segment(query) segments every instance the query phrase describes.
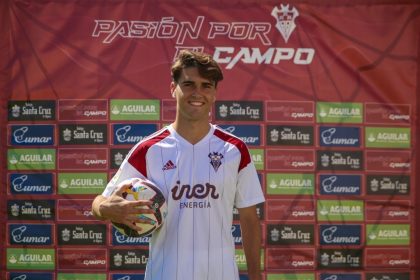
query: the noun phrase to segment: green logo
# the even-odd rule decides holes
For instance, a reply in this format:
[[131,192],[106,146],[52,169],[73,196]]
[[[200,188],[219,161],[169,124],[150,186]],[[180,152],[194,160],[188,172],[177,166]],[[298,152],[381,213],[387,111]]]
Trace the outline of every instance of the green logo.
[[106,280],[107,278],[106,274],[86,274],[68,273],[58,273],[57,276],[57,280]]
[[293,195],[313,195],[314,193],[315,180],[313,174],[289,174],[285,173],[281,174],[273,174],[268,173],[266,178],[267,186],[267,194]]
[[339,221],[343,222],[348,221],[364,221],[364,206],[363,201],[349,200],[317,200],[317,216],[319,221]]
[[[235,259],[239,270],[247,270],[247,266],[245,254],[243,249],[236,249],[235,252]],[[264,268],[264,255],[262,250],[261,249],[260,256],[260,267],[262,271]]]
[[95,194],[102,193],[107,183],[107,173],[59,173],[58,176],[58,194]]
[[344,103],[322,102],[317,102],[316,107],[317,105],[317,122],[320,123],[362,123],[363,119],[363,105],[360,103]]
[[296,274],[268,274],[267,276],[267,280],[315,280],[315,275],[312,273],[298,273]]
[[56,149],[8,149],[8,170],[48,170],[55,169],[56,165]]
[[252,159],[254,163],[257,170],[263,170],[264,168],[264,150],[262,149],[250,149],[249,151]]
[[365,127],[365,143],[366,147],[371,148],[410,148],[411,138],[411,132],[410,128],[385,127]]
[[7,269],[25,269],[32,270],[51,270],[55,269],[55,253],[54,249],[40,249],[18,248],[7,248]]
[[121,99],[119,100],[111,100],[110,109],[111,113],[110,120],[160,120],[160,100],[142,100],[134,99],[136,100],[126,99]]
[[368,224],[366,227],[366,244],[369,245],[410,245],[410,224]]

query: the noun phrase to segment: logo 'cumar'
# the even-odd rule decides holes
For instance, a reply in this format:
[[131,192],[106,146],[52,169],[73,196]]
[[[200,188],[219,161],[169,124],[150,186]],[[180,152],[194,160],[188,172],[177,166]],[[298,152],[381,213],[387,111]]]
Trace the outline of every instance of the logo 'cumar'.
[[299,13],[295,7],[289,9],[289,4],[285,5],[281,4],[280,9],[276,6],[272,9],[271,15],[277,20],[276,27],[278,29],[286,43],[296,27],[295,20],[299,15]]

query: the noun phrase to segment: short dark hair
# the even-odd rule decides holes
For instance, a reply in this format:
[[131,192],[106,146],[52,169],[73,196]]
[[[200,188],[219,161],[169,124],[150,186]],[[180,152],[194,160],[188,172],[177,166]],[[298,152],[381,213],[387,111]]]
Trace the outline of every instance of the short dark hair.
[[215,82],[216,87],[219,81],[223,80],[223,74],[218,64],[211,55],[205,53],[187,50],[181,50],[178,56],[172,65],[171,72],[172,80],[177,84],[181,74],[182,70],[189,67],[196,67],[200,75],[201,76],[211,81]]

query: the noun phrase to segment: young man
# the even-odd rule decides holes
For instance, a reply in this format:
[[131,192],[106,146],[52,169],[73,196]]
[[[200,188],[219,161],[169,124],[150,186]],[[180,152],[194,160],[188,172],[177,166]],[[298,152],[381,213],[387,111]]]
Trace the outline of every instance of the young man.
[[240,278],[235,260],[235,250],[231,231],[234,205],[238,208],[244,249],[248,268],[248,276],[250,280],[260,280],[260,247],[261,239],[260,224],[256,212],[256,205],[265,201],[255,168],[246,145],[238,138],[209,123],[209,115],[216,98],[217,84],[224,78],[220,68],[210,55],[183,50],[172,66],[172,81],[170,88],[172,95],[177,101],[176,119],[171,125],[162,129],[135,145],[114,177],[109,183],[102,195],[97,196],[92,205],[92,211],[99,218],[125,224],[133,229],[139,229],[132,223],[141,222],[136,215],[151,210],[143,210],[135,207],[149,204],[146,202],[128,202],[120,196],[129,185],[119,184],[124,180],[137,177],[146,178],[160,187],[165,196],[168,206],[167,218],[161,228],[152,235],[145,280],[236,280]]

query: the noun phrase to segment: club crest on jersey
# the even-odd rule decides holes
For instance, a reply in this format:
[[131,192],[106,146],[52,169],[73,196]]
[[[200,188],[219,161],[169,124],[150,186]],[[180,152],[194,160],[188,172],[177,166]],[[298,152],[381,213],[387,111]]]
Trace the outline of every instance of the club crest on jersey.
[[221,160],[223,159],[223,155],[221,153],[215,152],[211,152],[213,153],[209,153],[208,157],[210,158],[210,163],[213,167],[216,173],[221,164],[222,164]]

